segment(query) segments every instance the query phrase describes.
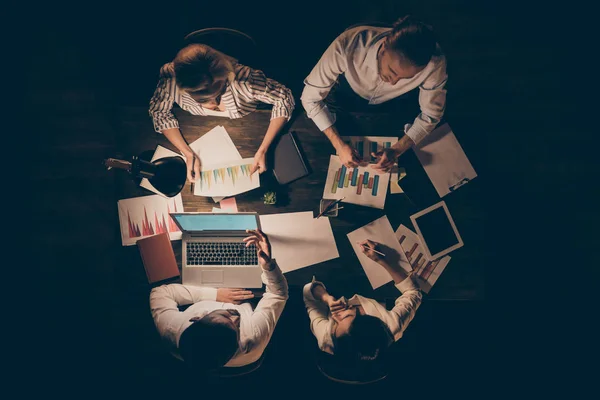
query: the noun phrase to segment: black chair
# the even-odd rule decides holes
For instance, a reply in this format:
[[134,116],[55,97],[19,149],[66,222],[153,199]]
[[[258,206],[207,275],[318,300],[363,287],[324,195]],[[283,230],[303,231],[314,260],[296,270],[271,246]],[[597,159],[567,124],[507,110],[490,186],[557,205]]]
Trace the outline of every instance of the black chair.
[[205,44],[225,54],[237,59],[240,63],[254,67],[258,59],[258,47],[256,41],[249,35],[238,30],[227,28],[213,27],[198,30],[186,35],[184,39],[184,46],[194,43],[198,43]]
[[247,375],[254,372],[260,368],[263,362],[264,358],[264,352],[259,359],[253,363],[240,367],[223,367],[212,373],[211,372],[211,376],[215,378],[235,378]]
[[317,349],[316,358],[317,367],[323,376],[332,381],[339,383],[353,385],[361,385],[372,384],[384,380],[388,375],[388,367],[385,360],[365,361],[351,365],[341,361],[336,356],[324,352]]
[[350,26],[345,29],[345,31],[360,26],[368,26],[377,27],[390,28],[393,26],[389,23],[387,23],[380,21],[367,21],[365,22],[357,23]]

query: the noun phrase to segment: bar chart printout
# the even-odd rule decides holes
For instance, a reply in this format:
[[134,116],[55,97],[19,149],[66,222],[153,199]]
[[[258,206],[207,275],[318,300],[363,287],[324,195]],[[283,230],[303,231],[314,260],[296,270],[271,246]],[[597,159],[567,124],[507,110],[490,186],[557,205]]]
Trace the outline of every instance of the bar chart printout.
[[395,234],[407,258],[413,269],[413,275],[417,278],[420,288],[426,293],[428,293],[448,264],[451,258],[450,256],[445,256],[435,260],[430,260],[423,251],[419,236],[404,225],[400,225]]
[[201,196],[229,196],[245,192],[256,188],[260,186],[259,176],[258,172],[251,174],[251,169],[253,162],[253,158],[248,158],[237,161],[219,165],[202,166],[199,179],[195,182],[194,189],[194,195]]
[[381,173],[372,169],[370,166],[353,168],[346,168],[341,162],[338,156],[331,155],[327,178],[323,195],[323,199],[340,199],[344,197],[344,202],[373,207],[383,209],[390,177],[389,173]]
[[161,195],[154,195],[125,199],[118,201],[118,209],[121,231],[122,245],[127,246],[136,244],[137,240],[150,236],[162,233],[168,233],[171,240],[179,240],[183,235],[168,213],[175,212],[183,212],[183,206],[181,194],[171,198],[166,198]]
[[356,149],[362,159],[367,162],[372,163],[376,163],[376,158],[370,153],[376,153],[380,150],[391,147],[398,142],[398,137],[385,137],[363,136],[343,136],[342,140],[353,148]]

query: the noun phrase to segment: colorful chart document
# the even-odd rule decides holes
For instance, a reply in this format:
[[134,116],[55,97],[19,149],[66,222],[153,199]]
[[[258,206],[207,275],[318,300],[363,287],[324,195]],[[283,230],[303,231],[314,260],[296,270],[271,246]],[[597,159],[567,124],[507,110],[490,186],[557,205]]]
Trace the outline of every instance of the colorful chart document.
[[194,191],[194,195],[201,196],[229,196],[245,192],[260,187],[259,172],[252,174],[250,173],[253,162],[253,158],[247,158],[239,161],[213,165],[202,165],[199,179],[195,182]]
[[323,199],[339,199],[344,198],[343,202],[356,204],[383,209],[390,177],[390,173],[381,173],[371,168],[371,166],[351,168],[346,168],[341,162],[338,156],[331,155],[327,178],[323,194]]
[[392,277],[381,265],[367,257],[359,244],[367,239],[381,244],[377,250],[384,253],[387,261],[392,265],[398,265],[408,273],[413,270],[405,255],[397,239],[395,238],[393,229],[387,217],[388,216],[384,216],[348,234],[346,234],[373,288],[376,289],[391,281]]
[[121,230],[122,244],[124,246],[134,245],[140,239],[162,233],[168,233],[170,240],[179,240],[183,237],[181,232],[168,213],[184,212],[181,194],[176,196],[171,198],[167,198],[157,195],[146,196],[120,200],[118,202],[118,210]]
[[342,140],[353,148],[357,150],[360,156],[365,162],[376,163],[376,158],[371,155],[371,153],[376,153],[385,148],[389,148],[399,141],[397,137],[384,137],[362,136],[341,136]]
[[404,225],[400,225],[395,234],[414,272],[412,277],[416,277],[421,289],[426,293],[428,293],[446,267],[452,257],[445,256],[435,260],[430,260],[422,249],[422,245],[419,236]]

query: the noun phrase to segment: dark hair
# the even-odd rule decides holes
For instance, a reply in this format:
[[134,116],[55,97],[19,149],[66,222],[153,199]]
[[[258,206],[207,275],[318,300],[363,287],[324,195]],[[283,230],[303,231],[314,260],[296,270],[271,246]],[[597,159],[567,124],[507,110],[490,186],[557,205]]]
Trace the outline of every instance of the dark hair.
[[209,371],[214,370],[223,366],[228,362],[238,349],[238,345],[237,332],[229,326],[219,323],[214,323],[209,313],[208,315],[186,328],[180,337],[179,348],[182,357],[187,364],[194,369],[205,371]]
[[386,40],[386,46],[391,49],[399,53],[408,61],[415,66],[419,67],[427,65],[436,51],[436,41],[435,36],[431,27],[416,19],[408,15],[397,20],[393,25],[391,33]]
[[340,337],[335,340],[335,355],[341,358],[349,361],[374,360],[382,357],[389,345],[393,342],[393,338],[389,329],[384,322],[377,318],[372,316],[357,314],[350,327],[348,334]]
[[[180,50],[173,61],[176,83],[180,88],[189,92],[193,92],[198,96],[206,98],[207,100],[216,98],[220,93],[229,76],[233,71],[232,63],[233,59],[210,47],[202,44],[191,44]],[[224,84],[216,88],[212,87],[215,81],[222,81]]]

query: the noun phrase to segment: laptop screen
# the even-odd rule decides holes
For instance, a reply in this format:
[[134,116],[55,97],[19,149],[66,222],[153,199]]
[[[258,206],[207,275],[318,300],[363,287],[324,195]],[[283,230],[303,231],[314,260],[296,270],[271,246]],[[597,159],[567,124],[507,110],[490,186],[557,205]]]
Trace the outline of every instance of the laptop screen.
[[188,215],[184,214],[177,214],[172,215],[177,221],[183,230],[190,231],[244,231],[247,229],[257,229],[257,219],[256,214],[226,214],[222,215],[210,214],[192,214]]

